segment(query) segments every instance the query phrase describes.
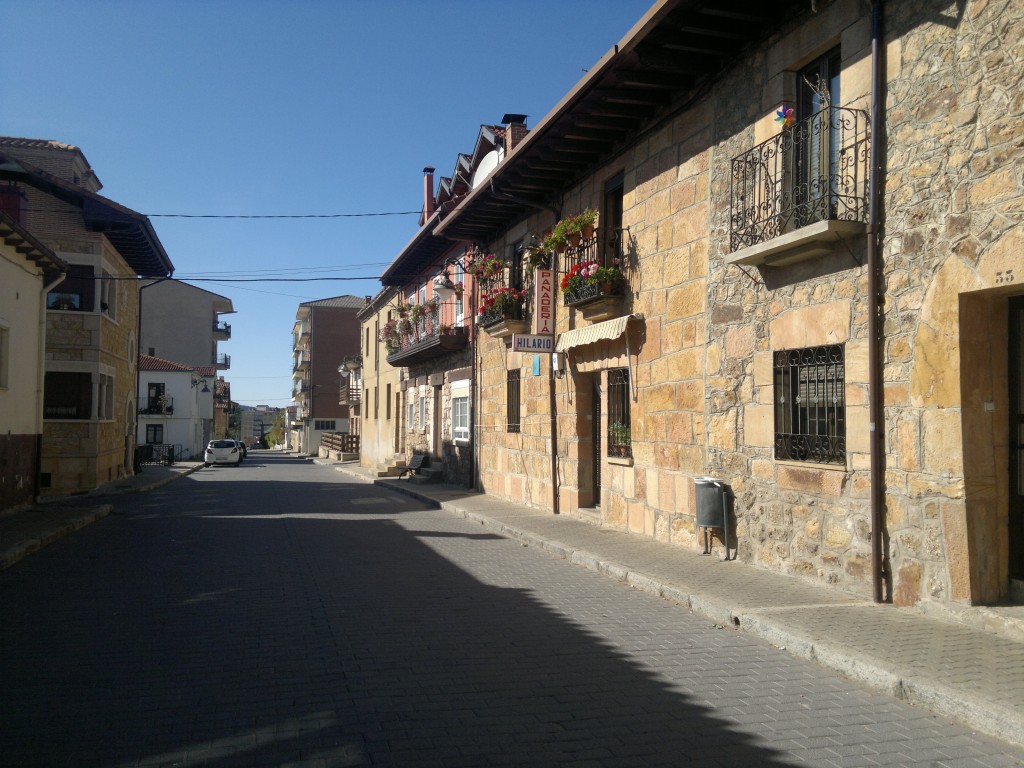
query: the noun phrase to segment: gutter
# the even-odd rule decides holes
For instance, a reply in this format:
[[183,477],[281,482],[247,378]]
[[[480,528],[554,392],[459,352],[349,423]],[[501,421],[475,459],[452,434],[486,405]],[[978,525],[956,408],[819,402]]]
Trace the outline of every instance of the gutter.
[[885,80],[881,26],[882,0],[871,0],[872,42],[871,144],[870,151],[869,215],[867,241],[869,309],[868,318],[869,358],[870,483],[871,489],[871,549],[873,598],[876,603],[888,602],[892,595],[892,576],[889,562],[883,547],[883,534],[885,522],[884,468],[885,444],[884,387],[881,360],[883,341],[881,334],[881,319],[882,307],[879,253],[881,195],[880,190],[880,144],[883,130],[881,113],[884,103]]

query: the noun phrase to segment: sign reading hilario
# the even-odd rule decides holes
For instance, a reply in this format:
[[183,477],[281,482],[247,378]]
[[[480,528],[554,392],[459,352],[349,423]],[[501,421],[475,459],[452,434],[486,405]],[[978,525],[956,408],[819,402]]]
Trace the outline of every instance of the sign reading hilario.
[[518,352],[554,352],[554,338],[553,334],[545,335],[512,334],[512,350]]
[[535,280],[534,324],[533,333],[539,335],[554,334],[554,303],[555,299],[554,272],[548,269],[537,269],[534,274]]

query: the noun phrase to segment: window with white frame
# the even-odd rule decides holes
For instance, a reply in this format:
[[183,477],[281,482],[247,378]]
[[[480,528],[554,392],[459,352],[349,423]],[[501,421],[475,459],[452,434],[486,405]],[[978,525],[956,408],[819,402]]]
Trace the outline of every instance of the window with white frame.
[[419,403],[418,412],[419,420],[418,425],[421,430],[426,430],[426,410],[427,398],[421,393],[419,397]]
[[415,430],[417,425],[416,420],[416,406],[417,392],[410,388],[407,392],[407,429],[410,431]]
[[456,441],[470,441],[470,392],[468,379],[452,383],[451,392],[451,405],[452,439]]

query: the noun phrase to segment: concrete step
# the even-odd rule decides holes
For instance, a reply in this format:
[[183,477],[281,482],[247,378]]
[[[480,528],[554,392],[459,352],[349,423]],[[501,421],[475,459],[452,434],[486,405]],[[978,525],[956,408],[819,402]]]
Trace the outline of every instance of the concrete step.
[[424,466],[419,469],[416,474],[410,476],[413,483],[420,484],[434,484],[443,482],[443,469],[439,467]]

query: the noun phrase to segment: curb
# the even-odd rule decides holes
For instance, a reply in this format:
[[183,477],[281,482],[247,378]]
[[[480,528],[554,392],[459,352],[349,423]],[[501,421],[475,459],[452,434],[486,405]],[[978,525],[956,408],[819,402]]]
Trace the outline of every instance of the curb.
[[113,504],[104,504],[97,507],[82,510],[81,514],[68,519],[34,539],[21,541],[0,553],[0,570],[4,570],[12,566],[28,555],[92,523],[109,515],[113,510]]
[[1024,714],[976,697],[946,685],[913,676],[903,677],[877,660],[850,653],[849,649],[803,636],[774,621],[765,614],[743,612],[720,600],[707,598],[622,564],[489,517],[484,513],[470,511],[450,502],[442,502],[415,490],[384,479],[365,478],[358,473],[335,467],[353,477],[406,495],[432,507],[478,523],[488,529],[600,574],[638,590],[674,602],[719,625],[743,631],[779,649],[838,673],[874,691],[923,708],[1017,747],[1024,747]]

